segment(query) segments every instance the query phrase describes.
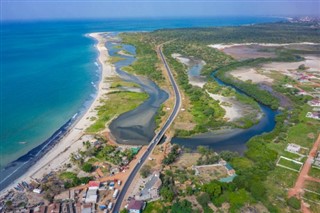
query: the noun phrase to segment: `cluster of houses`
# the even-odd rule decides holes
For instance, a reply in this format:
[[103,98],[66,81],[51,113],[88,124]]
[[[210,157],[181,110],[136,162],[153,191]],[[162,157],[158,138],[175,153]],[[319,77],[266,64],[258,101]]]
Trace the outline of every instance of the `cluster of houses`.
[[309,100],[308,104],[313,107],[314,107],[312,112],[307,112],[306,117],[309,118],[320,120],[320,99],[315,99],[310,101]]

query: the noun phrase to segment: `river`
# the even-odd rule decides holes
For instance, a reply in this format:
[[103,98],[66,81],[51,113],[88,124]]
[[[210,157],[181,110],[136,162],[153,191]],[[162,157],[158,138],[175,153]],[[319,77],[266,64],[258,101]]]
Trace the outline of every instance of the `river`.
[[[122,68],[131,64],[136,60],[134,56],[136,55],[135,48],[133,45],[120,44],[116,42],[109,41],[106,45],[110,56],[116,56],[125,59],[115,63],[115,68],[117,73],[123,80],[135,83],[139,85],[142,91],[148,93],[149,98],[135,109],[131,111],[122,114],[110,123],[109,128],[116,141],[121,144],[140,145],[145,145],[149,143],[154,136],[156,127],[155,118],[157,112],[162,103],[166,101],[169,97],[167,92],[161,89],[151,80],[145,77],[130,74],[122,70]],[[121,49],[131,54],[123,55],[117,54]]]
[[[246,142],[253,137],[273,130],[275,126],[275,116],[279,113],[273,110],[269,107],[260,103],[259,105],[264,115],[260,121],[255,125],[247,129],[236,129],[221,131],[217,131],[200,134],[191,137],[185,138],[173,137],[172,142],[192,149],[196,149],[196,147],[200,145],[209,147],[218,152],[224,150],[235,151],[241,154],[243,154],[246,149]],[[199,82],[203,81],[203,77],[200,76],[200,72],[202,68],[202,66],[196,63],[189,67],[188,71],[189,79],[191,78],[195,79]],[[231,85],[226,84],[214,76],[216,75],[214,71],[211,76],[219,85],[225,86],[229,86],[235,89],[239,93],[244,94],[243,92]]]

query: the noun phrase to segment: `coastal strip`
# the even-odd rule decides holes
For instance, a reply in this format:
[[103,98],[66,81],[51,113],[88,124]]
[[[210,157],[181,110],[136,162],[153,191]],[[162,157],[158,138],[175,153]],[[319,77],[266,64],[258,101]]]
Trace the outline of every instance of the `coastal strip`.
[[[95,46],[99,54],[98,59],[101,71],[101,76],[96,96],[92,103],[85,113],[76,120],[77,114],[72,118],[52,136],[42,144],[34,149],[40,150],[35,153],[30,152],[13,163],[12,167],[6,168],[11,172],[1,171],[1,180],[0,197],[20,182],[25,181],[29,182],[36,179],[41,179],[44,175],[49,173],[52,171],[57,171],[62,168],[64,164],[68,163],[71,153],[75,152],[83,146],[81,138],[85,133],[85,130],[94,122],[89,118],[97,116],[96,108],[100,105],[100,101],[109,91],[111,83],[104,79],[116,76],[113,65],[108,62],[109,55],[106,46],[105,47],[106,39],[102,33],[91,33],[87,35],[97,41]],[[18,164],[21,166],[14,168]]]

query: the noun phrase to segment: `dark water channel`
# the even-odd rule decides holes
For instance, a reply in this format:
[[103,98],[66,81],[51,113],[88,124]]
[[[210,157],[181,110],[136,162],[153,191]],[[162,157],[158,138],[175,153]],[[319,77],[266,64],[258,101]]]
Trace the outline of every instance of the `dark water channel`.
[[[145,77],[132,75],[122,70],[122,68],[131,64],[135,61],[135,47],[131,45],[127,45],[116,43],[110,42],[106,44],[110,56],[116,56],[125,59],[115,63],[115,68],[117,73],[122,79],[126,81],[135,83],[140,86],[142,91],[147,93],[150,96],[147,100],[135,109],[131,111],[122,114],[111,122],[109,128],[112,134],[115,138],[118,143],[124,144],[137,145],[148,144],[155,134],[154,132],[156,127],[155,118],[157,112],[162,103],[168,98],[168,93],[158,87],[154,82],[149,79]],[[121,55],[117,53],[122,49],[131,54],[125,55]],[[121,49],[118,49],[119,45],[121,45]]]

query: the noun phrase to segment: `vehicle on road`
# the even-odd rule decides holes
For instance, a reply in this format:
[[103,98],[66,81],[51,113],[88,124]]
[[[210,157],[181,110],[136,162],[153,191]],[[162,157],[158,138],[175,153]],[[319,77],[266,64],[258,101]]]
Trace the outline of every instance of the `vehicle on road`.
[[113,197],[114,199],[117,198],[119,191],[119,189],[115,189],[114,194],[113,192]]

